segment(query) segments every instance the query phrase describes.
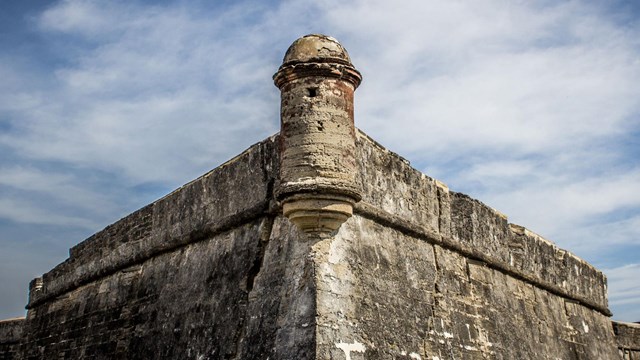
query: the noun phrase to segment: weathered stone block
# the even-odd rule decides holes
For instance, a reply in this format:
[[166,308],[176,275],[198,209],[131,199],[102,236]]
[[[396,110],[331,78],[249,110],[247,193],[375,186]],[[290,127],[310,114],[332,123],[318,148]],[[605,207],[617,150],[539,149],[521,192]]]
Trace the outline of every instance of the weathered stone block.
[[435,180],[430,178],[411,167],[408,161],[396,154],[382,147],[359,130],[356,140],[356,156],[358,160],[358,172],[363,189],[362,201],[393,215],[426,228],[435,233],[439,232],[439,211],[438,188]]
[[620,357],[624,360],[635,360],[640,359],[640,323],[628,323],[615,321],[612,323],[616,343],[618,348]]
[[23,337],[23,329],[25,322],[25,318],[16,318],[14,319],[0,320],[0,360],[12,360],[21,358],[20,349],[20,343]]
[[506,216],[496,211],[480,202],[460,193],[451,192],[451,231],[453,239],[461,243],[461,246],[468,248],[486,255],[497,261],[508,263],[509,257],[507,243],[510,233]]

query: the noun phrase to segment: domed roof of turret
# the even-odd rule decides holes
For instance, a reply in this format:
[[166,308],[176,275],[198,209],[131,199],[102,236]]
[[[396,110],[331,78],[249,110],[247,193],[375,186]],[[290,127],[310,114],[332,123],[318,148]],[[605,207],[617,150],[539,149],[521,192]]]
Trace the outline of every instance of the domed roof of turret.
[[287,51],[283,60],[283,65],[288,64],[311,62],[331,62],[340,63],[348,65],[352,65],[349,55],[343,46],[334,38],[329,36],[318,34],[310,34],[297,39],[293,43]]

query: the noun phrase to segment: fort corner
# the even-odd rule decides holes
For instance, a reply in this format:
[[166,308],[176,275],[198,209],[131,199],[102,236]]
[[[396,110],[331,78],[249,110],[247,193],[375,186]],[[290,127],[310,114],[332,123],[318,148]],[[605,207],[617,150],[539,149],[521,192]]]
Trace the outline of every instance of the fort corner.
[[230,161],[109,226],[70,249],[68,260],[31,282],[27,318],[0,321],[0,359],[353,359],[565,359],[637,359],[640,355],[640,326],[610,322],[604,274],[583,260],[521,226],[509,223],[505,215],[413,169],[408,161],[379,145],[353,125],[353,96],[362,79],[340,42],[326,35],[307,35],[293,42],[273,80],[281,92],[281,132],[247,149]]

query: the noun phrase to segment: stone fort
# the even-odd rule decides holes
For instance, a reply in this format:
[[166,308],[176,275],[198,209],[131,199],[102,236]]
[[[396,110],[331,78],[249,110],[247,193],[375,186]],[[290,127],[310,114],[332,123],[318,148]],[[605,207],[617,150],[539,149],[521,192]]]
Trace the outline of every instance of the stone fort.
[[70,249],[69,258],[30,284],[26,318],[0,321],[0,359],[416,359],[427,360],[462,359],[640,359],[640,325],[610,321],[605,276],[591,265],[523,227],[509,223],[505,215],[413,169],[406,160],[381,146],[353,125],[353,95],[362,78],[343,47],[334,38],[310,34],[293,42],[273,80],[281,92],[281,132],[256,144],[228,162],[111,225]]

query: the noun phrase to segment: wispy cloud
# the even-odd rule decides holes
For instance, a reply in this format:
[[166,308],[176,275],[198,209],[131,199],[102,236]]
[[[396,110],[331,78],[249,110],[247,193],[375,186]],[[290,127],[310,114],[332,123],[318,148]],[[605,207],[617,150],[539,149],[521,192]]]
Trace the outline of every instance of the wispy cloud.
[[640,264],[633,263],[622,266],[605,270],[608,276],[609,296],[610,306],[624,309],[624,317],[614,314],[614,318],[625,321],[634,322],[640,321],[640,307],[638,307],[638,300],[640,297],[640,277],[637,276],[640,271]]
[[71,226],[87,228],[97,228],[99,224],[81,217],[76,217],[56,214],[36,205],[26,204],[22,201],[4,198],[0,200],[0,217],[11,221],[37,224],[50,225]]
[[[359,2],[353,8],[344,10],[360,14],[348,28],[378,29],[379,32],[360,31],[354,42],[368,68],[365,77],[369,88],[361,94],[359,112],[364,124],[386,141],[400,145],[402,151],[428,157],[449,159],[476,152],[520,154],[557,152],[587,146],[596,140],[623,133],[636,124],[632,120],[637,111],[640,92],[635,82],[640,76],[635,37],[605,20],[598,19],[580,4],[574,3],[538,8],[524,4],[505,6],[503,2],[485,3],[476,7],[447,2],[417,2],[405,7],[382,3],[377,6]],[[335,9],[336,17],[342,16],[344,9]],[[407,135],[406,128],[419,129]],[[380,93],[385,93],[384,101],[379,101]],[[393,119],[394,127],[389,129],[389,120]],[[372,50],[382,54],[374,57]]]
[[[156,8],[114,3],[105,8],[89,1],[65,1],[44,13],[39,22],[44,30],[58,32],[57,36],[88,36],[95,44],[82,49],[74,59],[54,72],[55,93],[47,95],[23,93],[16,95],[32,105],[21,114],[20,124],[13,124],[21,131],[17,137],[10,133],[0,138],[2,143],[20,150],[22,155],[29,158],[67,161],[124,173],[134,181],[156,180],[184,181],[195,174],[195,167],[201,168],[205,162],[220,162],[231,148],[238,151],[251,143],[235,144],[237,140],[251,134],[259,138],[276,129],[275,111],[269,109],[269,96],[257,96],[256,91],[269,83],[270,70],[257,54],[249,54],[252,44],[252,38],[243,39],[247,46],[230,46],[229,36],[224,36],[225,26],[234,19],[226,17],[233,9],[213,19],[182,7]],[[261,78],[263,86],[256,88],[256,78]],[[163,159],[161,168],[155,159]],[[183,159],[201,152],[193,158]]]

